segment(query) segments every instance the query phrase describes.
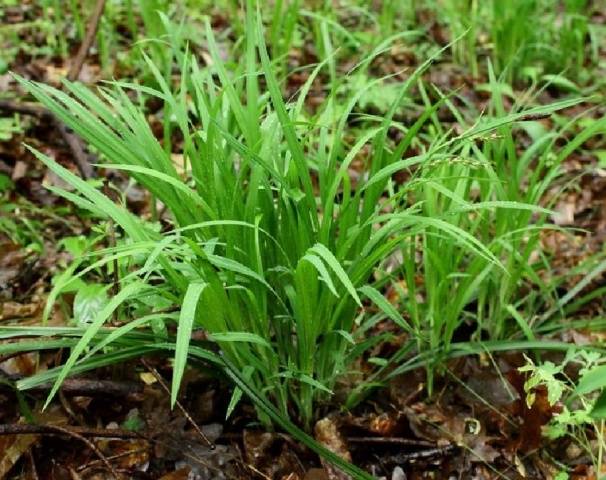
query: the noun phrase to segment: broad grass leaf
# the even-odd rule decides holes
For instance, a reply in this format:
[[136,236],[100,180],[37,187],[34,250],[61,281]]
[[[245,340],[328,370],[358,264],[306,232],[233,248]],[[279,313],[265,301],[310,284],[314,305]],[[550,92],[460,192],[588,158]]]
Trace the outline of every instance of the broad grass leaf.
[[334,394],[331,390],[323,384],[309,375],[301,372],[285,371],[278,374],[279,377],[291,379],[307,384],[313,387],[330,394]]
[[211,334],[210,337],[213,340],[219,342],[236,342],[251,343],[263,346],[271,349],[271,344],[267,340],[256,334],[245,332],[232,331],[230,332],[216,332]]
[[358,289],[363,294],[384,313],[387,317],[393,321],[399,326],[410,333],[414,333],[413,328],[407,323],[404,320],[397,310],[380,292],[370,285],[366,285]]
[[331,251],[323,244],[317,243],[310,250],[315,253],[324,260],[337,276],[345,288],[360,307],[362,304],[357,294],[356,290],[349,277],[339,262]]
[[187,362],[189,346],[198,304],[201,296],[208,283],[204,282],[198,282],[196,283],[190,283],[186,291],[181,308],[177,333],[173,371],[171,394],[171,405],[175,405],[177,398],[179,389]]
[[333,294],[338,297],[339,296],[336,290],[329,273],[321,259],[317,255],[310,253],[308,253],[301,259],[307,261],[313,265],[319,273],[320,277],[328,287]]

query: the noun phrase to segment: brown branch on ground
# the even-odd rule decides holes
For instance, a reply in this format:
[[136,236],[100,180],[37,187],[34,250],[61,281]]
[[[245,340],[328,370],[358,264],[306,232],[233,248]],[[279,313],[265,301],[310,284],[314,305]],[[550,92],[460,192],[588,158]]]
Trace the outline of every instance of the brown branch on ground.
[[83,178],[88,179],[94,177],[95,175],[90,158],[86,152],[81,139],[69,131],[65,124],[56,119],[57,126],[63,138],[70,148],[74,156],[74,159]]
[[31,476],[33,477],[32,480],[40,480],[39,477],[33,454],[31,448],[27,453],[29,459]]
[[456,445],[451,444],[439,447],[413,452],[398,453],[393,455],[389,455],[385,458],[381,459],[385,462],[387,458],[390,463],[401,464],[419,461],[420,459],[437,458],[447,456],[452,454],[460,448]]
[[119,429],[99,429],[73,426],[67,427],[59,427],[52,425],[9,424],[0,424],[0,436],[11,435],[61,435],[74,437],[77,435],[81,437],[100,438],[133,439],[145,439],[142,435],[135,432]]
[[360,444],[381,444],[404,445],[430,447],[436,447],[435,442],[430,442],[422,440],[404,438],[400,437],[346,437],[347,443]]
[[[145,448],[140,448],[136,449],[132,449],[115,455],[107,456],[107,460],[116,460],[133,455],[146,452],[149,449]],[[75,470],[78,472],[82,472],[88,469],[96,466],[102,463],[100,459],[98,460],[94,460],[86,463],[86,464],[80,466]]]
[[68,471],[70,472],[71,479],[74,480],[82,480],[82,479],[78,473],[71,467],[68,467]]
[[[73,396],[96,396],[103,395],[117,397],[126,397],[144,392],[142,383],[107,380],[99,380],[72,378],[64,381],[61,386],[61,392],[66,395]],[[53,386],[50,384],[44,384],[29,389],[30,392],[46,392]],[[3,374],[0,370],[0,378],[4,378],[10,381],[17,381],[24,377],[19,375],[9,375]]]
[[44,108],[36,104],[32,103],[25,103],[17,102],[10,100],[0,100],[0,111],[11,113],[18,113],[23,115],[27,115],[42,119],[43,118],[52,118],[52,114]]

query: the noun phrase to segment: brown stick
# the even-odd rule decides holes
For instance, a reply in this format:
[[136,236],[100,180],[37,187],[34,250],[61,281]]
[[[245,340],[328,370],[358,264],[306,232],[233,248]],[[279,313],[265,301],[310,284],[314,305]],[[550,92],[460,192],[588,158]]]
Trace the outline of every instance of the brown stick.
[[71,81],[77,81],[90,48],[94,40],[105,5],[106,0],[97,0],[94,10],[89,20],[87,27],[87,31],[80,47],[67,75],[67,79]]
[[[106,0],[97,0],[94,10],[89,20],[86,33],[67,75],[67,79],[71,81],[77,80],[81,72],[85,60],[95,37],[102,14],[105,6]],[[95,176],[90,160],[80,139],[69,131],[67,127],[58,119],[54,117],[54,122],[58,129],[62,137],[72,151],[77,166],[83,178],[87,179]],[[20,103],[4,100],[0,102],[0,110],[34,116],[38,118],[52,117],[51,113],[33,104]]]
[[407,445],[413,446],[434,447],[436,446],[435,443],[422,440],[418,440],[399,437],[347,437],[346,439],[348,443],[361,444],[384,444]]
[[71,430],[67,429],[63,427],[52,425],[48,425],[46,427],[77,439],[85,444],[96,454],[106,467],[112,474],[115,479],[117,480],[121,479],[119,475],[101,451],[97,448],[95,444],[86,438],[82,435]]
[[[107,380],[73,379],[68,379],[64,381],[61,389],[63,393],[67,395],[84,396],[98,395],[100,394],[118,397],[124,397],[143,392],[143,384],[132,382],[123,382]],[[40,390],[48,391],[49,385],[40,387]]]
[[39,480],[39,476],[37,470],[33,454],[31,448],[28,452],[28,456],[30,464],[31,471],[31,475],[33,478],[33,480]]
[[82,480],[82,479],[78,473],[71,467],[68,467],[70,474],[72,480]]
[[56,119],[56,124],[63,138],[70,148],[74,156],[75,162],[82,177],[86,179],[93,178],[95,175],[89,158],[85,151],[81,140],[74,134],[68,131],[67,127],[60,120]]
[[[76,378],[71,378],[64,381],[61,386],[61,392],[66,395],[71,396],[93,396],[104,395],[116,397],[126,397],[143,392],[143,385],[135,382],[126,382],[107,380],[96,380]],[[51,389],[52,384],[44,384],[29,389],[30,392],[45,392]],[[18,375],[6,375],[0,369],[0,378],[4,378],[12,382],[20,380],[24,376]]]
[[136,439],[144,438],[139,433],[120,429],[98,429],[72,426],[68,427],[63,427],[59,430],[56,426],[48,425],[12,424],[0,424],[0,436],[11,435],[65,435],[70,436],[79,435],[83,437],[98,438]]
[[445,445],[447,446],[433,448],[414,452],[400,453],[386,456],[387,460],[383,456],[382,460],[392,462],[399,464],[417,461],[421,459],[425,459],[435,457],[441,457],[453,454],[459,447],[455,445]]
[[[147,452],[149,448],[139,448],[130,450],[106,457],[108,461],[109,460],[115,460],[140,453]],[[75,469],[79,472],[81,472],[92,467],[94,467],[100,464],[102,460],[93,460]]]
[[36,104],[32,103],[22,103],[16,102],[9,100],[0,100],[0,111],[11,113],[17,113],[25,115],[33,116],[39,118],[50,118],[53,116],[50,112]]
[[[91,46],[94,40],[105,5],[106,0],[97,0],[94,10],[89,20],[87,27],[87,31],[74,60],[67,75],[68,81],[77,81]],[[74,156],[74,159],[83,178],[87,179],[95,176],[90,160],[79,137],[69,132],[67,128],[60,120],[56,119],[57,126],[62,136],[70,148]]]

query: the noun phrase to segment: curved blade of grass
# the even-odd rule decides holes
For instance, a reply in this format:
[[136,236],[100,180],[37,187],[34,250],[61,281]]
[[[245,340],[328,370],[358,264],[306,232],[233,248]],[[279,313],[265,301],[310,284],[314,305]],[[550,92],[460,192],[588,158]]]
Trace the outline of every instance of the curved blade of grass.
[[108,198],[85,181],[57,163],[49,157],[41,153],[29,146],[25,145],[28,150],[33,154],[52,171],[63,180],[74,187],[94,204],[98,210],[104,211],[106,215],[114,219],[128,234],[132,238],[138,240],[143,240],[147,237],[145,228],[132,214],[125,209],[117,206]]
[[103,309],[95,317],[73,349],[70,356],[63,366],[46,400],[43,408],[46,408],[57,392],[63,381],[69,374],[71,369],[97,332],[118,306],[120,306],[125,300],[147,288],[145,284],[138,282],[134,282],[123,288],[117,295],[113,297]]
[[8,343],[0,345],[0,355],[11,355],[16,353],[43,350],[66,348],[71,347],[74,343],[74,339],[65,338],[67,339],[59,339],[55,340],[49,339],[41,341],[23,341]]
[[390,372],[384,380],[389,379],[402,374],[416,369],[425,367],[429,361],[439,355],[443,355],[445,360],[490,352],[525,351],[529,350],[540,351],[556,351],[565,352],[571,350],[580,350],[595,351],[603,354],[606,353],[606,348],[589,345],[580,346],[560,341],[544,340],[524,341],[526,340],[500,340],[498,341],[453,343],[448,351],[444,352],[440,350],[429,350],[420,355],[414,357]]
[[192,199],[197,205],[201,206],[204,212],[212,219],[217,219],[217,215],[203,198],[200,197],[197,192],[190,188],[182,181],[162,172],[146,167],[136,165],[120,164],[112,164],[106,165],[102,164],[98,164],[95,166],[107,167],[113,169],[139,173],[152,177],[167,183],[174,187],[178,191],[182,192]]
[[356,302],[359,306],[363,306],[358,296],[355,288],[346,272],[330,250],[324,244],[317,243],[309,250],[315,253],[324,260],[337,276],[350,295]]
[[449,213],[460,213],[468,211],[472,211],[482,209],[498,209],[500,208],[505,209],[524,210],[531,211],[536,213],[553,214],[553,211],[536,205],[513,201],[500,201],[484,201],[470,204],[452,209]]
[[330,290],[335,296],[339,296],[336,290],[329,273],[324,264],[319,257],[313,254],[307,253],[301,260],[307,261],[315,267],[323,281],[324,281]]
[[188,351],[196,312],[200,297],[205,289],[208,285],[205,281],[198,283],[191,283],[187,288],[182,304],[177,332],[171,392],[171,406],[175,405],[177,398],[179,389],[187,361]]
[[[231,415],[233,411],[241,399],[243,394],[243,392],[239,387],[235,387],[226,411],[225,419],[227,420]],[[246,381],[250,381],[250,379],[254,370],[252,366],[247,366],[242,369],[242,376]]]
[[401,219],[406,224],[410,223],[419,226],[432,227],[451,236],[455,240],[465,246],[471,251],[497,266],[507,273],[505,266],[501,263],[489,249],[469,233],[461,228],[442,219],[422,216],[413,216],[407,213],[401,214],[397,213],[395,214],[387,214],[378,216],[374,220],[378,222],[394,219]]
[[247,332],[242,332],[232,331],[230,332],[218,332],[214,333],[209,336],[210,339],[219,342],[235,342],[252,343],[260,345],[271,349],[271,344],[267,340],[256,334]]
[[412,327],[406,322],[404,320],[397,310],[380,292],[370,285],[365,285],[358,290],[365,295],[374,304],[391,320],[406,331],[416,336],[416,333]]
[[332,395],[334,393],[330,389],[320,382],[316,380],[307,374],[294,371],[285,371],[287,372],[282,372],[277,375],[278,377],[292,379],[311,386],[320,390],[324,392]]
[[268,54],[263,34],[262,16],[258,13],[257,30],[257,43],[262,66],[273,105],[283,130],[284,136],[296,167],[298,177],[301,183],[309,211],[309,216],[315,229],[319,227],[316,212],[316,205],[310,173],[302,146],[299,141],[293,124],[287,111],[280,88],[274,74]]
[[542,320],[547,319],[577,296],[577,294],[589,285],[592,280],[606,270],[606,260],[599,263],[588,273],[568,292],[557,302],[558,303],[543,315]]

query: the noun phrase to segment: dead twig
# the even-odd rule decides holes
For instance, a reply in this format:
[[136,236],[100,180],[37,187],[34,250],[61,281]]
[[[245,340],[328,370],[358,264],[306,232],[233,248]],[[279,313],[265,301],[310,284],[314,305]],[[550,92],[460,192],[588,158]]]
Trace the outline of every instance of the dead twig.
[[[98,396],[102,395],[116,397],[127,397],[133,395],[143,393],[143,385],[135,382],[127,382],[108,380],[97,380],[73,378],[64,380],[61,386],[61,392],[67,396]],[[12,382],[16,382],[24,377],[21,375],[8,375],[0,369],[0,377]],[[30,392],[46,392],[53,386],[50,384],[44,384],[29,389]]]
[[[94,171],[89,156],[86,152],[81,140],[77,136],[70,132],[65,124],[45,110],[32,104],[20,103],[9,101],[0,101],[0,110],[31,115],[38,118],[42,118],[51,116],[62,137],[69,147],[82,177],[86,179],[94,177]],[[86,33],[67,75],[68,81],[77,81],[91,46],[94,40],[105,5],[106,0],[97,0],[94,10],[89,20]]]
[[65,427],[58,428],[52,425],[9,424],[0,424],[0,436],[11,435],[65,435],[75,437],[76,435],[81,437],[102,438],[131,439],[141,439],[145,437],[135,432],[118,429],[99,429],[70,426],[69,428]]
[[38,105],[33,103],[25,103],[17,102],[10,100],[0,100],[0,111],[11,113],[17,113],[32,116],[38,118],[52,118],[52,115],[49,111]]
[[[106,459],[109,461],[117,460],[129,456],[148,451],[148,448],[137,448],[139,449],[134,449],[119,453],[111,456],[107,456]],[[93,460],[77,468],[77,472],[82,472],[90,468],[95,467],[101,464],[101,460]]]
[[348,443],[355,444],[379,444],[404,445],[428,447],[436,447],[435,443],[430,442],[422,440],[411,439],[399,437],[347,437],[346,439]]
[[87,25],[87,31],[74,60],[68,72],[67,77],[68,81],[75,81],[79,76],[91,46],[94,40],[105,5],[106,0],[97,0],[94,10]]
[[[207,444],[210,449],[213,450],[215,449],[215,445],[208,438],[182,405],[178,400],[175,401],[177,407],[192,426],[197,433]],[[150,371],[155,378],[166,393],[170,396],[171,394],[169,387],[166,384],[161,376],[155,368],[148,363],[145,359],[141,359],[142,364]]]
[[444,457],[452,454],[459,449],[459,446],[450,444],[443,447],[439,447],[423,450],[412,452],[400,453],[393,455],[389,455],[380,459],[382,463],[389,463],[402,464],[414,462],[424,459]]
[[[94,10],[89,20],[86,33],[74,60],[71,65],[66,78],[70,81],[77,81],[84,63],[95,37],[102,14],[105,6],[106,0],[97,0]],[[71,150],[78,169],[83,178],[87,179],[95,176],[89,156],[86,152],[81,140],[68,130],[67,126],[57,118],[54,118],[54,122],[62,137]],[[28,105],[23,105],[11,104],[4,107],[10,107],[14,111],[42,117],[46,115],[39,112],[37,108],[33,108]]]
[[33,480],[39,480],[39,477],[33,454],[31,448],[28,452],[28,458],[30,463],[31,475]]
[[[72,63],[67,75],[68,81],[77,81],[91,46],[94,40],[105,5],[106,0],[97,0],[94,10],[87,24],[87,31],[74,60]],[[86,179],[91,178],[95,176],[91,163],[80,138],[70,132],[66,126],[60,120],[54,119],[62,136],[70,148],[82,177]]]
[[72,480],[82,480],[82,479],[78,474],[72,467],[68,467],[70,474]]
[[57,119],[55,120],[57,127],[63,138],[70,148],[74,156],[74,159],[80,173],[83,178],[88,179],[95,176],[89,157],[87,154],[80,138],[69,131],[66,125],[65,125]]

